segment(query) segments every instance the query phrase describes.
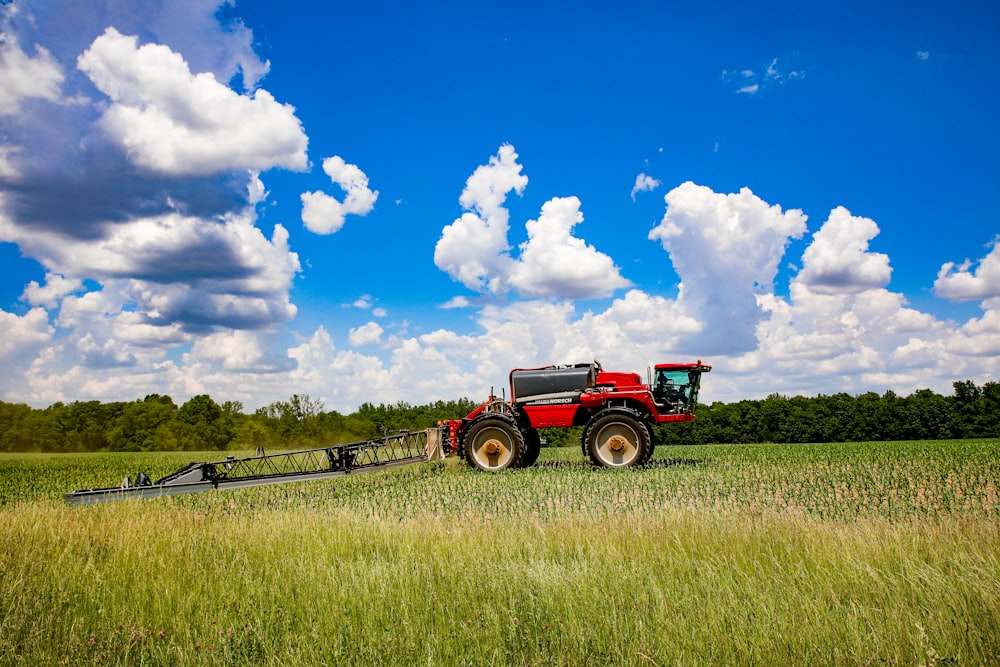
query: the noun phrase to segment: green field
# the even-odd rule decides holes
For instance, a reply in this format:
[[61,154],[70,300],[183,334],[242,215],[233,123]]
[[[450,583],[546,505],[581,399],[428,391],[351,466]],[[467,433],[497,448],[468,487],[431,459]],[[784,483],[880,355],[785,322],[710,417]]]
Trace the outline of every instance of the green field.
[[576,449],[545,449],[536,468],[480,475],[452,460],[333,480],[78,507],[63,504],[64,491],[113,485],[143,469],[155,479],[192,460],[217,459],[217,454],[0,455],[0,664],[180,664],[603,665],[746,664],[979,665],[1000,664],[1000,441],[995,440],[818,445],[661,447],[649,467],[639,470],[594,470]]

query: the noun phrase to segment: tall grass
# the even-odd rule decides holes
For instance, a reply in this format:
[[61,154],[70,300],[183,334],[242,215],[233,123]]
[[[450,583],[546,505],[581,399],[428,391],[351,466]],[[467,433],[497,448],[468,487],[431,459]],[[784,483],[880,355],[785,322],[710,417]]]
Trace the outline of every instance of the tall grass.
[[[846,445],[811,448],[685,448],[662,452],[657,464],[641,471],[602,471],[581,465],[579,452],[545,450],[539,468],[484,476],[451,462],[321,482],[82,507],[64,506],[58,498],[68,489],[115,484],[124,464],[115,457],[87,459],[99,470],[61,468],[65,458],[0,458],[3,505],[0,509],[0,664],[566,664],[991,664],[1000,661],[1000,514],[996,501],[996,441],[899,444],[878,448]],[[33,478],[32,489],[13,488],[9,480]]]

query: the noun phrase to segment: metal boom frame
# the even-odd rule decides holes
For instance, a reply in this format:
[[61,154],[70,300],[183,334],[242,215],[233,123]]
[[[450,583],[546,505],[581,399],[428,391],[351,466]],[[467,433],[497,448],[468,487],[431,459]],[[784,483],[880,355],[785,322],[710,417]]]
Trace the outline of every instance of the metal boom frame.
[[66,503],[79,505],[133,498],[146,498],[223,489],[241,488],[338,477],[354,473],[382,470],[442,458],[440,428],[412,432],[406,431],[366,441],[304,450],[243,458],[227,457],[224,461],[192,463],[154,482],[144,473],[139,474],[134,485],[128,477],[120,487],[80,490],[65,494]]

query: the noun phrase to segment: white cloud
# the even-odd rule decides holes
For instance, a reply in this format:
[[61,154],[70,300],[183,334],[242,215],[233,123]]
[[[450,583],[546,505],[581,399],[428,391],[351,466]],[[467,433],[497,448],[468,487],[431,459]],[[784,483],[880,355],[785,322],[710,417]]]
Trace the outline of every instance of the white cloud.
[[4,360],[5,366],[9,359],[18,362],[33,358],[38,352],[40,347],[49,343],[52,339],[54,330],[49,324],[47,312],[41,307],[31,308],[23,317],[0,309],[0,359]]
[[[930,386],[945,392],[952,381],[964,377],[983,377],[984,368],[973,368],[959,354],[955,344],[959,338],[952,324],[909,307],[904,296],[881,287],[888,281],[888,258],[879,254],[876,261],[868,261],[867,243],[878,231],[874,221],[852,217],[844,209],[835,209],[824,227],[803,254],[803,269],[791,280],[788,300],[770,293],[758,295],[758,302],[767,315],[756,327],[757,347],[726,362],[737,376],[731,382],[733,392],[738,390],[762,397],[780,385],[781,393],[814,395],[820,393],[879,391],[891,388],[903,393]],[[817,281],[817,277],[832,274],[850,279]],[[831,269],[826,272],[817,270],[817,264]]]
[[264,184],[260,178],[258,172],[251,171],[249,181],[247,185],[247,200],[250,205],[254,206],[266,200],[270,192],[266,190]]
[[83,366],[93,369],[120,368],[134,366],[137,362],[136,357],[132,354],[114,338],[107,339],[101,346],[96,342],[93,333],[89,332],[76,341],[76,348],[80,356],[80,362]]
[[352,347],[358,347],[375,344],[381,342],[381,337],[384,331],[382,327],[375,322],[371,321],[359,327],[353,328],[349,330],[348,337],[349,342]]
[[[295,363],[278,345],[273,325],[291,320],[297,311],[288,294],[300,267],[283,225],[275,224],[269,239],[257,228],[254,206],[268,198],[259,172],[276,167],[305,169],[307,139],[292,106],[279,104],[263,89],[239,95],[225,84],[240,72],[249,91],[269,68],[253,52],[252,34],[239,20],[218,19],[223,0],[194,0],[136,5],[124,13],[107,2],[86,5],[60,0],[5,14],[0,50],[0,103],[5,131],[0,151],[0,240],[15,243],[23,256],[38,261],[47,271],[45,280],[25,284],[20,300],[33,308],[25,315],[3,315],[4,341],[17,347],[0,367],[13,381],[0,381],[0,392],[34,402],[134,396],[154,392],[188,395],[240,376],[288,373]],[[17,46],[48,39],[28,56]]]
[[503,205],[509,192],[513,191],[521,195],[529,180],[523,173],[513,146],[504,143],[496,156],[491,157],[488,165],[479,165],[468,179],[459,201],[469,211],[443,229],[434,254],[435,265],[469,288],[478,292],[502,293],[506,289],[502,279],[510,273],[512,261],[508,253],[510,248],[507,237],[509,226],[509,212]]
[[802,256],[803,267],[797,278],[816,292],[839,293],[853,293],[884,286],[889,283],[892,271],[887,254],[868,252],[869,242],[879,234],[879,228],[872,219],[853,216],[844,207],[836,207],[830,214],[829,218],[813,236],[813,240]]
[[[154,14],[145,23],[162,43],[172,44],[177,51],[184,53],[188,61],[199,66],[199,71],[212,71],[220,81],[230,81],[237,73],[241,74],[244,89],[251,90],[270,70],[270,62],[261,60],[254,50],[254,37],[252,31],[237,18],[229,16],[223,23],[219,19],[220,10],[231,0],[176,0],[158,7],[153,4],[146,9]],[[116,21],[123,21],[122,13],[117,11]]]
[[371,308],[373,299],[371,295],[365,294],[359,297],[350,305],[356,308],[363,309],[367,310]]
[[996,358],[1000,355],[1000,298],[995,298],[984,302],[985,313],[980,317],[971,319],[958,330],[956,338],[950,342],[949,348],[957,354],[969,357],[988,357],[995,367]]
[[273,332],[263,331],[230,330],[196,338],[190,352],[184,355],[185,367],[196,376],[221,371],[237,373],[269,374],[295,369],[295,362],[286,354],[281,354],[276,343],[277,338]]
[[174,0],[170,2],[135,2],[116,0],[96,0],[82,3],[77,0],[50,0],[28,3],[3,0],[0,4],[10,29],[20,37],[23,44],[48,39],[51,50],[64,58],[74,58],[88,46],[95,36],[111,25],[124,34],[142,34],[146,40],[170,45],[173,50],[183,54],[194,70],[213,72],[219,81],[228,82],[242,74],[243,89],[251,90],[269,70],[269,63],[260,59],[254,51],[255,38],[252,32],[232,11],[233,0]]
[[528,183],[513,147],[505,143],[487,165],[480,165],[469,178],[460,199],[462,206],[472,209],[444,228],[435,250],[435,264],[471,290],[501,296],[513,288],[524,296],[549,296],[563,298],[593,298],[607,296],[631,283],[620,275],[611,258],[572,235],[573,228],[584,220],[577,197],[554,198],[543,204],[540,218],[526,222],[528,240],[519,247],[520,257],[511,257],[507,235],[509,228],[509,212],[504,206],[508,192],[515,191],[520,195]]
[[659,296],[650,295],[637,289],[628,291],[623,298],[615,299],[605,312],[595,314],[585,313],[580,322],[588,340],[593,340],[596,348],[604,354],[613,349],[623,341],[628,341],[628,346],[639,346],[662,353],[670,352],[679,345],[680,339],[697,334],[703,330],[704,324],[696,318],[685,313],[678,302]]
[[522,167],[517,162],[518,155],[512,145],[505,144],[500,147],[496,156],[491,156],[488,165],[480,165],[467,180],[465,188],[460,196],[459,202],[463,207],[477,212],[489,221],[506,222],[509,215],[503,206],[509,192],[514,191],[520,196],[527,185],[529,179],[521,173]]
[[[110,335],[131,345],[158,350],[176,347],[191,341],[196,337],[185,332],[182,324],[178,322],[149,324],[144,313],[124,310],[119,306],[105,312],[111,325]],[[95,323],[91,322],[81,328],[96,328]],[[61,315],[66,311],[65,303]],[[113,288],[105,287],[104,292]]]
[[320,191],[302,193],[301,198],[303,207],[302,216],[303,222],[308,229],[319,234],[328,234],[336,232],[343,226],[347,214],[365,216],[373,209],[379,193],[369,189],[367,177],[357,165],[347,164],[339,155],[324,159],[323,170],[346,194],[343,202]]
[[78,66],[111,101],[99,121],[106,133],[123,148],[134,163],[147,169],[172,174],[209,174],[234,170],[263,170],[276,167],[305,170],[307,139],[291,105],[277,103],[267,90],[257,90],[248,95],[239,95],[207,72],[192,74],[183,57],[166,46],[158,44],[138,45],[137,37],[124,35],[109,27],[78,59]]
[[363,294],[350,304],[342,304],[343,309],[352,307],[363,310],[370,310],[373,316],[379,318],[384,318],[388,316],[388,311],[383,307],[373,305],[377,299],[368,294]]
[[40,46],[35,45],[35,57],[30,57],[21,49],[15,36],[0,33],[0,115],[10,115],[20,112],[22,100],[36,98],[54,101],[59,98],[61,85],[64,79],[64,75],[60,66],[46,49]]
[[193,329],[220,325],[248,329],[291,319],[296,311],[287,294],[300,267],[298,256],[288,247],[288,232],[277,224],[269,241],[255,226],[251,211],[230,216],[220,223],[176,214],[119,223],[109,228],[106,239],[71,239],[60,234],[7,225],[0,216],[0,234],[17,243],[24,252],[37,259],[53,274],[68,277],[44,288],[29,285],[24,295],[38,303],[52,301],[57,293],[78,290],[83,277],[114,285],[122,296],[105,315],[121,313],[127,301],[146,317],[146,323],[168,326],[178,323]]
[[954,301],[982,300],[1000,297],[1000,236],[991,241],[992,250],[978,262],[978,267],[973,269],[973,262],[967,259],[960,265],[950,262],[943,265],[938,273],[933,289],[937,296]]
[[779,205],[769,205],[746,188],[735,194],[719,194],[706,187],[687,182],[670,191],[665,197],[667,208],[662,221],[649,232],[649,239],[659,241],[670,255],[674,268],[681,279],[678,300],[687,314],[705,323],[704,330],[693,340],[707,353],[748,351],[756,346],[755,329],[765,316],[756,298],[757,294],[770,291],[781,259],[790,240],[801,237],[806,230],[806,216],[798,209],[783,211]]
[[799,80],[805,77],[805,72],[778,60],[780,58],[774,58],[756,69],[728,70],[723,70],[722,75],[723,82],[734,87],[738,94],[754,95],[762,90],[782,85],[788,82]]
[[623,278],[611,258],[572,235],[573,228],[584,220],[577,197],[552,198],[542,206],[541,214],[537,220],[529,220],[526,224],[529,239],[520,246],[520,260],[513,265],[507,281],[523,296],[554,296],[564,298],[588,298],[611,295],[617,290],[631,285],[630,281]]
[[644,173],[640,173],[636,177],[635,183],[631,192],[631,197],[634,202],[636,199],[636,194],[640,192],[648,192],[654,190],[661,185],[660,181]]
[[467,297],[459,295],[452,298],[440,306],[443,309],[451,309],[464,308],[469,306],[470,302]]
[[[702,323],[686,314],[677,301],[632,290],[603,310],[578,312],[570,302],[526,301],[482,307],[475,316],[476,330],[467,334],[441,328],[415,337],[381,339],[386,349],[377,355],[336,349],[323,326],[303,341],[283,349],[274,338],[252,332],[217,333],[197,340],[181,364],[137,355],[124,379],[120,370],[69,364],[58,346],[45,348],[35,357],[33,370],[18,382],[18,399],[46,404],[56,400],[141,396],[151,392],[169,393],[179,400],[206,391],[220,400],[239,399],[250,409],[299,393],[308,393],[333,409],[350,412],[364,401],[424,403],[463,396],[484,400],[491,386],[498,394],[506,388],[509,368],[600,359],[606,369],[642,372],[649,362],[692,361],[699,355],[716,370],[705,379],[703,397],[705,401],[762,397],[774,392],[806,394],[895,390],[901,394],[926,386],[946,392],[954,379],[969,377],[981,382],[1000,371],[995,341],[1000,340],[1000,310],[993,310],[959,329],[907,307],[902,296],[880,288],[852,294],[818,294],[800,281],[793,281],[788,300],[771,294],[757,295],[766,316],[754,331],[759,343],[752,351],[701,355],[697,348],[680,352],[679,341],[700,335]],[[371,323],[355,330],[356,344],[377,331]],[[952,349],[965,339],[969,349]],[[95,345],[102,350],[108,347],[95,336]],[[285,368],[273,364],[287,356]]]
[[34,280],[29,282],[20,298],[33,306],[44,306],[49,309],[54,309],[62,298],[68,294],[83,290],[83,282],[78,279],[68,279],[61,275],[50,272],[46,274],[45,285],[40,285]]

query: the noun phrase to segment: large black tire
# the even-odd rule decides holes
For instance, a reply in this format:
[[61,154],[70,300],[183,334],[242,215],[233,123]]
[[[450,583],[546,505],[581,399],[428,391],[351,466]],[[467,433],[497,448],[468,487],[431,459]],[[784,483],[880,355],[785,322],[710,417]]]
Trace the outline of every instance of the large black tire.
[[540,453],[541,445],[541,438],[537,430],[532,428],[523,432],[523,437],[525,444],[525,452],[521,464],[522,467],[529,467],[535,464]]
[[469,465],[477,470],[494,471],[522,467],[526,448],[522,433],[512,419],[492,414],[479,417],[467,428],[460,439],[459,448],[459,455],[464,457]]
[[643,465],[649,461],[653,451],[651,435],[647,426],[633,409],[613,408],[601,412],[594,416],[584,432],[584,443],[590,460],[596,465],[609,468],[622,468]]

